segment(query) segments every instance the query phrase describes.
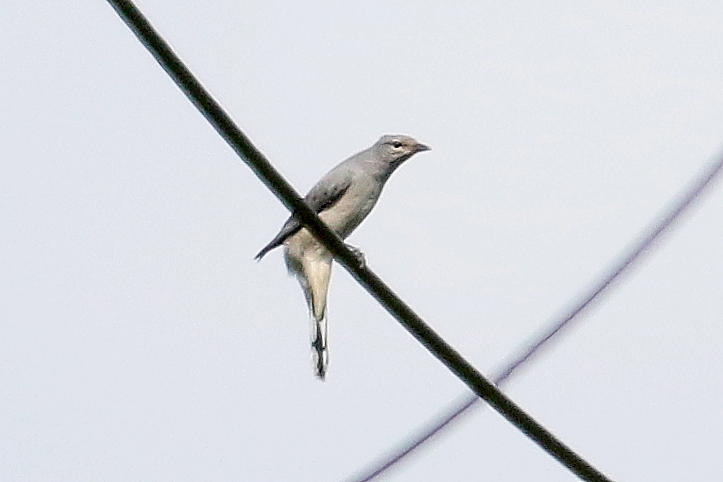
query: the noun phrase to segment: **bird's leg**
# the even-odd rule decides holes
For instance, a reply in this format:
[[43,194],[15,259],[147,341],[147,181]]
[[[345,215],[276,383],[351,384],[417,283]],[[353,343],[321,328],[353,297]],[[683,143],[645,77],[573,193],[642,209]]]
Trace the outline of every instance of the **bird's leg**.
[[361,267],[364,268],[366,267],[366,261],[365,257],[363,253],[360,249],[349,244],[345,244],[346,246],[352,253]]

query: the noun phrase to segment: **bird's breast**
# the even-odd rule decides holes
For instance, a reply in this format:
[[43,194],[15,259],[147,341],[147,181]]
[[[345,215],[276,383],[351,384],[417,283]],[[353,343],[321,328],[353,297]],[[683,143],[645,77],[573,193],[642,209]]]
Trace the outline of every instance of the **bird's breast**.
[[320,217],[329,227],[338,233],[340,237],[345,238],[364,220],[371,211],[378,200],[379,194],[378,190],[358,190],[350,189],[333,207],[328,210],[321,213]]

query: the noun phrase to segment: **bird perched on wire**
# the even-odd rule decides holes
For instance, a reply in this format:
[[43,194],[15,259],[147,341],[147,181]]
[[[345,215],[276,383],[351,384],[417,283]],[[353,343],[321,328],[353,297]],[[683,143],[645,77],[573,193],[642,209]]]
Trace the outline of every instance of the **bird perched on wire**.
[[[330,171],[309,191],[304,200],[332,230],[344,239],[364,220],[376,203],[386,182],[394,171],[405,161],[418,152],[429,150],[427,146],[406,135],[385,135],[369,148],[345,160]],[[320,243],[292,216],[285,223],[279,232],[255,257],[258,261],[269,251],[283,244],[286,264],[289,272],[297,277],[305,295],[311,320],[311,339],[313,363],[316,376],[324,380],[328,364],[327,327],[326,313],[327,297],[333,255]],[[363,260],[361,252],[354,248],[350,248]]]

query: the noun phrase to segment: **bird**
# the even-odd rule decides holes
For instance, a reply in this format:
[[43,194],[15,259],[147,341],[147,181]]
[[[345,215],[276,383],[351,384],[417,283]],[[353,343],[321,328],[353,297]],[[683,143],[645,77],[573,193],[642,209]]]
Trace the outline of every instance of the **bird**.
[[[347,238],[369,214],[377,202],[384,186],[392,173],[403,163],[417,153],[431,149],[408,135],[384,135],[374,145],[346,159],[331,170],[315,184],[304,198],[309,207],[318,214],[322,221],[343,239]],[[278,233],[254,258],[258,261],[273,249],[283,245],[285,262],[290,275],[296,276],[302,288],[308,308],[311,328],[312,361],[316,377],[321,380],[325,379],[328,367],[327,321],[326,316],[327,299],[333,256],[292,214],[284,224]],[[360,250],[347,245],[362,263],[364,258]]]

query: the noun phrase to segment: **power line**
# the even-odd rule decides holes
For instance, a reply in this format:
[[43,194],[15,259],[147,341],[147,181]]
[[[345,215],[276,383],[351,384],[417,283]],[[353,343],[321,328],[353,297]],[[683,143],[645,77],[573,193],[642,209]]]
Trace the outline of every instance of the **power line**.
[[[585,311],[625,273],[629,270],[667,229],[671,227],[700,195],[713,183],[723,170],[723,153],[710,163],[676,201],[672,202],[670,207],[658,222],[651,225],[639,239],[611,265],[606,274],[583,295],[559,316],[550,322],[548,327],[537,336],[505,365],[493,378],[495,385],[502,386],[522,367],[538,356],[543,347],[550,348],[549,342],[560,339],[558,335],[564,330],[568,330],[573,326],[572,321],[581,319],[580,315]],[[394,466],[426,442],[439,433],[480,401],[476,395],[472,394],[461,398],[424,425],[415,436],[408,437],[406,441],[401,442],[397,448],[389,452],[348,480],[350,482],[368,482]]]
[[308,229],[331,251],[339,262],[414,336],[476,393],[556,459],[585,481],[609,481],[605,476],[589,464],[526,413],[481,374],[427,325],[369,269],[359,265],[356,257],[336,234],[331,231],[303,201],[299,195],[254,146],[175,54],[167,43],[162,39],[132,2],[128,0],[108,0],[111,5],[183,92],[245,162],[267,186]]

